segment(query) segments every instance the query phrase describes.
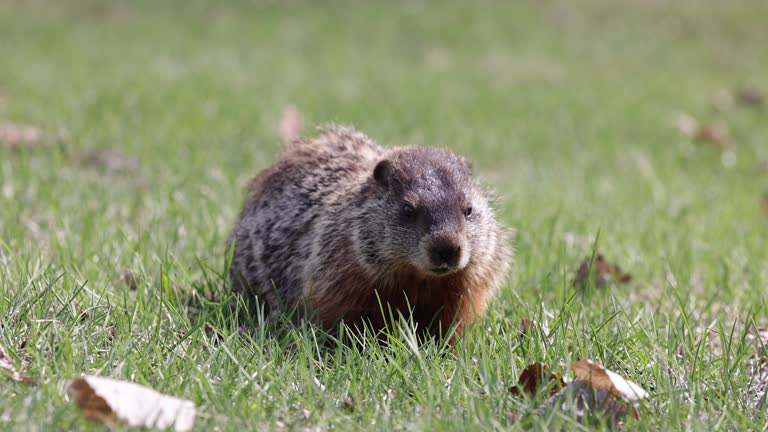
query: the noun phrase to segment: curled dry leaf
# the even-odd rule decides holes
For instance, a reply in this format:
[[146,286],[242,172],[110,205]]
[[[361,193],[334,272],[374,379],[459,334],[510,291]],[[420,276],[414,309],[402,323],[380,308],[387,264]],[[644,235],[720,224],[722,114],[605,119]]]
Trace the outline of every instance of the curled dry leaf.
[[14,365],[12,360],[3,347],[0,344],[0,369],[10,373],[9,379],[18,382],[32,382],[34,381],[31,377],[20,374]]
[[632,414],[635,418],[639,417],[636,409],[641,399],[648,397],[648,393],[636,384],[605,368],[589,360],[582,360],[570,365],[577,377],[542,405],[541,409],[559,409],[564,412],[569,412],[576,416],[577,420],[582,421],[592,413],[599,412],[607,419],[611,421],[613,426],[619,425],[626,415]]
[[590,271],[594,272],[595,287],[602,287],[606,286],[608,282],[613,281],[624,283],[630,282],[632,278],[631,274],[624,272],[622,268],[616,264],[611,264],[606,260],[602,254],[597,254],[593,262],[590,257],[585,258],[580,265],[573,282],[574,285],[583,287],[586,283],[590,275]]
[[348,398],[344,398],[341,402],[341,406],[346,409],[352,411],[354,410],[355,406],[354,399],[350,397],[346,397]]
[[43,137],[42,130],[36,127],[6,122],[0,122],[0,148],[5,148],[13,150],[24,148],[34,147],[40,143]]
[[122,273],[121,278],[121,280],[126,284],[131,291],[136,291],[138,286],[137,281],[135,277],[131,271],[127,270],[126,270]]
[[171,427],[178,432],[188,431],[192,429],[196,414],[196,409],[193,402],[162,394],[152,389],[134,383],[93,376],[81,376],[68,383],[66,390],[67,396],[74,401],[86,417],[103,422],[111,427],[123,424],[133,427],[166,429]]
[[602,366],[595,363],[590,360],[586,359],[571,364],[570,368],[575,372],[577,379],[591,384],[594,388],[606,391],[612,395],[628,402],[636,403],[640,400],[649,396],[647,392],[639,386]]
[[280,120],[279,131],[280,138],[283,144],[286,145],[301,138],[302,130],[302,116],[299,110],[293,106],[288,106],[283,112]]
[[709,124],[701,123],[688,113],[679,113],[675,115],[674,122],[676,128],[685,136],[696,141],[717,146],[725,145],[729,139],[729,132],[727,127],[722,124]]
[[596,413],[600,413],[609,421],[612,428],[621,425],[624,418],[631,413],[636,419],[638,416],[636,408],[627,404],[604,390],[596,389],[588,383],[576,379],[571,382],[542,405],[540,409],[547,410],[554,408],[574,416],[577,421],[583,422]]
[[526,336],[528,336],[531,332],[536,330],[536,324],[529,319],[524,317],[521,321],[520,334],[521,337]]
[[545,386],[549,388],[550,395],[553,395],[562,389],[565,383],[562,377],[558,377],[556,374],[552,373],[547,365],[542,363],[534,363],[527,366],[521,374],[516,385],[509,388],[510,393],[515,396],[519,396],[524,393],[531,397],[536,395],[541,388]]
[[746,84],[748,85],[743,85],[735,89],[734,94],[736,100],[741,104],[746,106],[759,107],[764,106],[766,99],[766,92],[761,88],[755,84]]

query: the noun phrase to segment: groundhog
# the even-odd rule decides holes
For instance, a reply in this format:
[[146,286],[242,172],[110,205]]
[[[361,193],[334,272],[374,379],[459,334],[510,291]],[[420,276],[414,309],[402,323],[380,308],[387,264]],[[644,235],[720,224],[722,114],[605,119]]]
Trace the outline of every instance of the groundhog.
[[294,311],[298,317],[311,318],[331,332],[342,322],[355,327],[364,321],[374,332],[387,327],[400,315],[413,320],[417,329],[431,336],[443,336],[455,323],[455,335],[461,335],[466,326],[484,314],[491,299],[503,284],[512,260],[506,234],[496,219],[487,195],[472,175],[468,161],[446,149],[417,147],[384,148],[351,127],[323,126],[315,139],[296,139],[285,144],[281,158],[250,181],[247,200],[227,243],[232,256],[230,270],[235,291],[249,298],[258,297],[270,314]]

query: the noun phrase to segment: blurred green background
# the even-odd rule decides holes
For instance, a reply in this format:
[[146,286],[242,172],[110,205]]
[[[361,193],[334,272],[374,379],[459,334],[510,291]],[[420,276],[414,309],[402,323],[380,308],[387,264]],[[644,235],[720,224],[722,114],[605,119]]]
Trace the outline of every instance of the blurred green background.
[[[662,345],[672,365],[674,348],[657,330],[677,326],[681,315],[691,324],[682,337],[693,351],[698,340],[687,332],[720,319],[741,325],[749,316],[766,325],[768,209],[768,109],[727,99],[738,88],[768,89],[768,2],[763,0],[703,1],[696,0],[401,2],[345,1],[39,1],[0,1],[0,122],[40,128],[43,140],[13,149],[0,144],[0,294],[0,318],[22,313],[32,323],[47,316],[40,297],[71,312],[62,329],[18,326],[0,336],[7,349],[25,337],[68,347],[48,353],[42,341],[24,348],[35,354],[31,367],[54,394],[61,375],[51,370],[57,361],[68,374],[92,369],[123,378],[155,361],[149,358],[112,363],[121,351],[93,351],[95,342],[78,333],[77,310],[121,301],[140,324],[127,325],[123,347],[129,352],[143,329],[157,336],[175,334],[174,320],[136,307],[120,277],[126,270],[138,275],[140,285],[184,293],[200,281],[207,267],[221,271],[224,241],[242,203],[246,179],[273,161],[279,147],[277,127],[282,110],[292,103],[302,111],[309,133],[316,124],[331,122],[354,125],[385,145],[411,144],[447,146],[470,157],[484,182],[497,193],[503,223],[516,231],[516,268],[493,310],[502,321],[501,341],[526,313],[545,318],[568,294],[574,271],[599,237],[598,249],[633,275],[633,281],[585,304],[583,324],[606,318],[611,305],[621,304],[628,322],[646,319],[636,350],[651,352]],[[688,137],[676,129],[673,118],[682,111],[707,124],[727,126],[727,139],[714,142]],[[704,412],[694,417],[708,425],[724,410],[695,398],[674,408],[654,407],[658,414]],[[39,400],[26,409],[33,425],[67,408]],[[387,424],[392,427],[438,427],[406,408]],[[749,411],[727,418],[736,429],[758,424],[765,414]],[[511,371],[538,357],[513,351],[497,368]],[[470,414],[452,427],[494,426],[462,399]],[[95,152],[109,149],[130,168],[112,170]],[[581,354],[608,359],[613,340]],[[215,424],[274,427],[256,413],[251,421]],[[691,380],[727,396],[729,391],[696,374]],[[549,347],[550,360],[562,361],[574,353]],[[649,416],[653,428],[678,424]],[[716,376],[725,365],[705,362]],[[346,426],[358,427],[370,420],[366,415]],[[669,383],[658,388],[673,393],[680,389]],[[18,394],[8,407],[22,407]],[[0,390],[0,399],[13,397],[8,390]],[[145,370],[144,382],[156,383]],[[214,404],[208,411],[227,412]]]

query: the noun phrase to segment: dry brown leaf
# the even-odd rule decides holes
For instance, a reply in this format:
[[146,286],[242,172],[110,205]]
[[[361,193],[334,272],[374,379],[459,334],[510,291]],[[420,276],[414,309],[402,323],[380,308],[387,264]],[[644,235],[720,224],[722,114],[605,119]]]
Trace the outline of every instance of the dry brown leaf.
[[595,286],[600,288],[606,286],[611,281],[616,281],[622,283],[626,283],[632,280],[631,274],[625,273],[619,265],[615,264],[611,264],[605,259],[603,255],[598,253],[593,262],[590,257],[585,258],[580,265],[573,282],[574,285],[583,287],[586,283],[589,277],[591,270],[594,274]]
[[524,317],[521,321],[520,333],[520,337],[529,335],[531,332],[536,330],[536,324],[529,319]]
[[552,396],[565,386],[564,378],[559,377],[550,371],[549,367],[545,364],[541,363],[534,363],[527,366],[521,374],[516,385],[509,388],[510,393],[516,397],[524,393],[531,397],[536,395],[540,388],[544,386],[549,387],[549,392]]
[[171,427],[178,432],[184,432],[192,429],[196,414],[196,409],[193,402],[162,394],[152,389],[134,383],[95,376],[81,376],[69,382],[66,388],[66,393],[78,406],[86,417],[103,422],[111,427],[123,424],[133,427],[166,429]]
[[612,429],[621,425],[624,418],[631,413],[634,418],[639,418],[636,408],[604,390],[596,389],[586,382],[575,379],[544,403],[540,409],[545,410],[555,408],[574,416],[577,421],[582,422],[599,411],[606,419],[611,421],[610,425]]
[[131,291],[136,291],[138,286],[137,281],[132,272],[128,270],[126,270],[122,273],[121,278],[121,280],[126,284]]
[[634,403],[644,398],[649,396],[647,392],[639,386],[602,366],[595,363],[587,359],[570,364],[570,368],[575,372],[577,378],[581,381],[590,383],[594,388],[603,390],[625,401]]
[[17,124],[9,122],[0,122],[0,148],[15,150],[37,146],[41,142],[43,135],[42,130],[36,127]]
[[102,150],[93,150],[88,152],[83,158],[83,162],[86,166],[90,166],[110,172],[119,173],[130,173],[134,172],[139,168],[139,164],[137,160],[124,154],[119,151],[112,149],[104,149]]
[[708,124],[702,123],[689,114],[685,113],[677,113],[674,119],[674,123],[677,129],[685,136],[696,141],[717,146],[725,145],[729,140],[729,132],[727,127],[723,124]]
[[354,411],[355,407],[354,399],[350,397],[346,397],[348,398],[344,398],[341,402],[341,406],[345,409],[350,411]]
[[283,112],[280,120],[279,129],[279,133],[282,143],[286,145],[301,138],[302,130],[302,124],[303,122],[301,113],[295,106],[288,106]]
[[0,370],[4,370],[10,373],[9,379],[18,382],[32,382],[34,381],[31,377],[20,374],[15,367],[11,358],[7,353],[4,348],[0,345]]
[[[581,360],[570,365],[571,369],[575,371],[577,377],[542,405],[541,409],[550,409],[554,408],[574,415],[578,421],[582,421],[593,413],[599,412],[612,422],[611,426],[620,425],[624,417],[631,414],[637,419],[638,415],[636,408],[639,404],[640,399],[648,397],[648,393],[636,384],[605,368],[589,360]],[[565,403],[570,401],[574,403]]]
[[766,94],[764,90],[755,84],[746,84],[748,85],[743,85],[737,88],[734,92],[735,99],[741,104],[746,106],[759,107],[764,106],[766,99]]

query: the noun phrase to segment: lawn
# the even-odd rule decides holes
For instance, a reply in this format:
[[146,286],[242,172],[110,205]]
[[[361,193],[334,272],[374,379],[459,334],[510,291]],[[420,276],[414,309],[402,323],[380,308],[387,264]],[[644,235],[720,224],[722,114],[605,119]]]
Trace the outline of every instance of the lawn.
[[[688,0],[477,2],[246,1],[106,2],[96,0],[0,1],[0,121],[41,128],[42,141],[12,149],[0,144],[0,344],[34,384],[0,380],[0,430],[102,430],[62,397],[65,383],[82,372],[134,381],[195,402],[201,413],[195,430],[382,430],[597,429],[601,422],[580,425],[570,414],[537,410],[545,396],[514,398],[508,390],[527,364],[543,361],[562,374],[570,362],[587,357],[638,383],[651,394],[628,425],[635,430],[758,430],[768,425],[765,383],[751,368],[766,355],[748,341],[755,328],[768,326],[768,190],[768,106],[711,104],[725,93],[749,83],[768,89],[767,3],[763,0],[704,1]],[[354,125],[385,145],[410,144],[448,146],[473,160],[476,173],[496,192],[502,223],[516,231],[514,269],[486,319],[471,328],[451,352],[432,342],[418,348],[405,330],[392,336],[391,347],[340,345],[310,326],[272,333],[254,317],[233,313],[225,273],[224,242],[243,201],[245,182],[277,156],[279,113],[291,103],[300,108],[309,126],[330,121]],[[571,284],[579,264],[596,250],[631,274],[631,282],[581,288]],[[724,143],[685,137],[672,123],[678,111],[729,129]],[[98,151],[109,149],[125,167],[112,167]],[[518,334],[524,317],[537,324],[526,338]]]

